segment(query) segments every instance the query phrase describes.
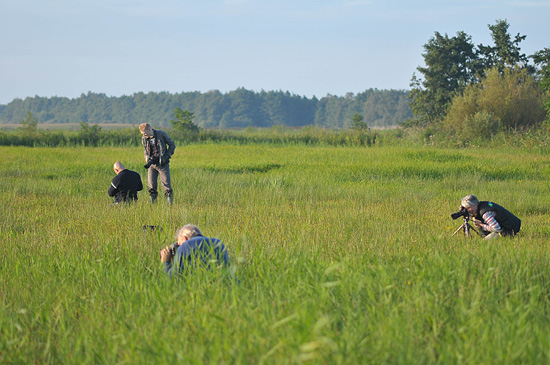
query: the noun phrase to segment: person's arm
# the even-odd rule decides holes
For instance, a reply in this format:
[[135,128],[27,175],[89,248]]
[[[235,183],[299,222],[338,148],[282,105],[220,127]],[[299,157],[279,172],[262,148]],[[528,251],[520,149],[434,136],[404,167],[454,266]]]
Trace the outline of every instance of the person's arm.
[[163,272],[169,276],[171,279],[173,273],[172,260],[169,247],[168,246],[160,252],[161,261],[163,265]]
[[500,232],[503,230],[502,229],[495,217],[495,212],[493,211],[489,211],[485,213],[484,213],[482,217],[484,221],[482,225],[481,226],[483,230],[490,232]]
[[140,178],[139,173],[137,177],[138,181],[137,191],[142,191],[143,189],[143,185],[141,180],[141,176]]
[[144,149],[144,158],[146,162],[148,161],[148,157],[147,142],[148,144],[147,138],[143,137],[142,138],[142,145]]
[[174,142],[168,135],[169,134],[164,133],[165,141],[168,146],[167,153],[168,157],[171,158],[175,151],[176,146]]
[[108,191],[108,195],[111,197],[114,197],[119,191],[116,185],[119,182],[114,180],[119,180],[115,177],[112,181]]

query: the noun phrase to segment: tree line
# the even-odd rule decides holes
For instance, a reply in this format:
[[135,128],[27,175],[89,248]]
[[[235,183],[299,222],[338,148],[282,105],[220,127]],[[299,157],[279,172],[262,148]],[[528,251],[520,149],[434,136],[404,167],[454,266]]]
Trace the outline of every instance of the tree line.
[[409,107],[408,92],[403,90],[385,90],[369,89],[364,92],[356,94],[349,93],[344,96],[328,95],[319,99],[315,97],[309,98],[281,91],[266,91],[256,92],[242,88],[225,93],[215,90],[206,93],[196,92],[169,93],[165,92],[139,92],[129,96],[109,97],[104,94],[89,92],[73,99],[62,97],[29,97],[25,99],[15,99],[0,109],[0,122],[17,123],[23,120],[29,111],[39,123],[79,123],[96,124],[109,123],[136,124],[147,122],[158,127],[169,127],[175,107],[194,113],[194,123],[203,128],[227,128],[270,127],[276,125],[282,125],[292,127],[315,126],[324,128],[345,129],[350,128],[352,115],[360,114],[368,127],[393,127],[413,116]]
[[424,46],[423,56],[425,65],[417,68],[421,76],[414,74],[411,81],[410,104],[413,117],[402,125],[408,127],[418,127],[424,130],[426,137],[440,140],[455,141],[460,145],[464,145],[486,141],[501,133],[545,127],[550,127],[550,47],[529,56],[521,52],[520,44],[527,36],[519,34],[512,36],[509,32],[509,23],[505,20],[497,20],[494,25],[488,25],[494,45],[473,44],[470,36],[461,30],[454,36],[443,35],[438,32]]

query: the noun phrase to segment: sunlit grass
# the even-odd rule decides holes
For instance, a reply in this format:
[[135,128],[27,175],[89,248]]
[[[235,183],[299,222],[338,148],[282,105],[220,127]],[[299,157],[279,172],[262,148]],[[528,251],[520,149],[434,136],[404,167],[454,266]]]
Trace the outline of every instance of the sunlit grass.
[[[113,176],[112,164],[119,159],[147,180],[140,148],[26,148],[0,147],[0,204],[0,363],[163,363],[177,361],[188,363],[284,363],[312,361],[316,363],[546,363],[549,358],[550,262],[547,254],[550,156],[522,149],[503,150],[384,147],[362,148],[195,145],[178,147],[170,165],[176,201],[171,207],[162,200],[152,207],[143,191],[134,206],[113,207],[106,191]],[[157,252],[172,241],[175,230],[188,221],[199,225],[205,234],[223,239],[233,263],[230,274],[219,272],[177,280],[164,277]],[[503,204],[524,221],[519,237],[489,242],[450,236],[462,222],[450,220],[464,195],[471,194]],[[163,232],[143,232],[142,225],[161,225]]]

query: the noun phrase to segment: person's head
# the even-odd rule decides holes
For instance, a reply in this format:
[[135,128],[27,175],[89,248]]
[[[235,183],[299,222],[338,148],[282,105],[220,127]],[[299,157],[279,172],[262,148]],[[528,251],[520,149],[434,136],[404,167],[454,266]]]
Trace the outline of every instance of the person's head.
[[139,129],[142,135],[146,137],[152,137],[153,135],[153,130],[150,124],[146,123],[142,123],[141,125],[140,123]]
[[181,245],[181,244],[190,239],[197,236],[202,236],[201,232],[197,226],[192,224],[187,224],[178,230],[178,231],[176,235],[177,242]]
[[120,161],[116,161],[118,162],[115,162],[113,168],[116,174],[118,174],[125,169],[124,165]]
[[475,216],[477,213],[477,207],[479,203],[479,201],[476,196],[472,195],[468,195],[463,198],[462,197],[461,206],[465,208],[466,208],[471,216]]

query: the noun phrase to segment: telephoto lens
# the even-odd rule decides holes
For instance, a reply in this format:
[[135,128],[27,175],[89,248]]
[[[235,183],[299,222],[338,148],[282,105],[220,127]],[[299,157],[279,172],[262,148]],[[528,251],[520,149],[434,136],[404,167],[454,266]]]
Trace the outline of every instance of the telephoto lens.
[[465,208],[461,206],[459,211],[451,214],[452,219],[455,220],[461,217],[468,217],[469,215],[468,210]]

